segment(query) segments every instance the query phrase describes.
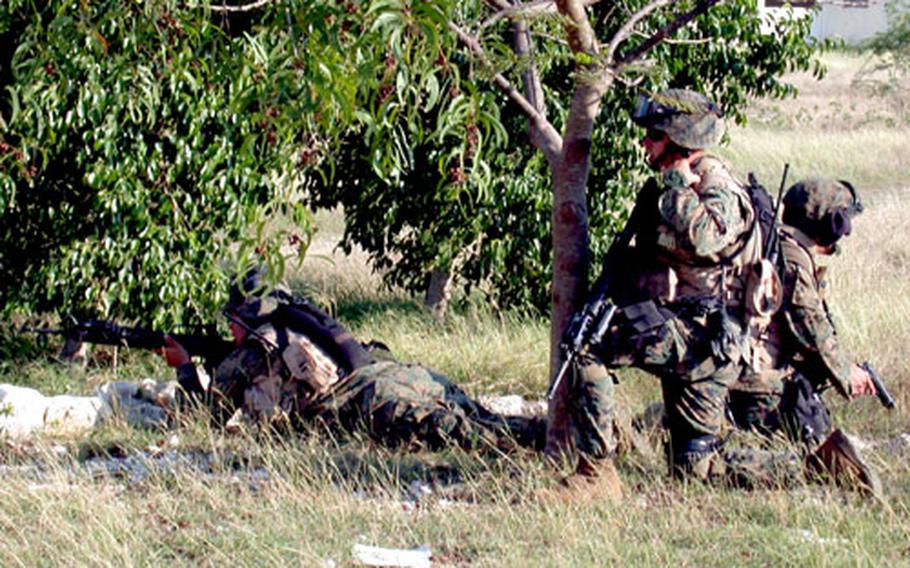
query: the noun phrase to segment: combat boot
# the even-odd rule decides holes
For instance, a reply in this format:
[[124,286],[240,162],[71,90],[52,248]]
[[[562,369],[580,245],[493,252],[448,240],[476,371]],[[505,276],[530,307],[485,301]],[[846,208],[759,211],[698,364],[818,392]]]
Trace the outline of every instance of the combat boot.
[[882,493],[881,482],[876,472],[870,467],[853,441],[841,429],[835,429],[820,446],[807,457],[806,464],[809,475],[823,476],[828,475],[839,486],[857,489],[862,492],[880,497]]
[[537,494],[538,500],[547,501],[575,502],[580,501],[601,501],[618,502],[622,500],[622,484],[615,466],[613,459],[593,460],[581,457],[573,474],[561,480],[558,487],[545,490]]

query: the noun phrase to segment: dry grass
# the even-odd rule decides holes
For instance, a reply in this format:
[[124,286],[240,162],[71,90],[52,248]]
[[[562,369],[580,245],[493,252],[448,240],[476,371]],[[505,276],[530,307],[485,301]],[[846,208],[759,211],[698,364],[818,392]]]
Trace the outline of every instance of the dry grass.
[[[114,423],[86,440],[41,440],[25,445],[0,445],[0,565],[269,565],[348,566],[353,543],[405,547],[430,544],[437,565],[515,566],[592,565],[767,566],[772,565],[851,566],[907,565],[910,554],[910,444],[901,446],[898,435],[907,432],[910,374],[904,361],[906,329],[910,323],[910,243],[903,240],[910,211],[907,182],[882,166],[907,164],[907,128],[830,131],[810,124],[802,131],[763,123],[734,133],[733,159],[775,179],[781,163],[795,153],[793,179],[819,171],[864,182],[868,205],[842,255],[832,259],[831,301],[850,351],[876,362],[902,407],[888,416],[871,400],[835,405],[836,420],[871,441],[871,458],[883,475],[889,507],[832,487],[812,486],[750,492],[679,484],[667,479],[660,455],[631,457],[621,465],[628,495],[622,506],[585,498],[572,503],[544,503],[531,497],[554,480],[537,455],[479,458],[453,451],[436,454],[390,452],[361,441],[247,439],[210,431],[200,419],[189,419],[176,428],[178,451],[216,456],[207,468],[162,469],[140,480],[91,473],[85,458],[99,453],[134,454],[172,433],[138,432]],[[417,360],[456,379],[474,393],[505,392],[540,395],[546,376],[547,323],[515,315],[498,316],[479,306],[454,315],[440,326],[422,313],[419,300],[382,288],[378,277],[368,271],[362,252],[347,258],[332,251],[341,229],[338,213],[320,216],[321,231],[303,268],[293,275],[293,284],[334,302],[340,316],[359,336],[383,339],[401,359]],[[84,372],[40,362],[0,366],[0,380],[40,385],[54,391],[87,390],[106,380],[169,374],[156,359],[130,354],[122,357],[116,373],[107,361]],[[623,407],[638,410],[659,396],[657,382],[639,373],[626,373],[619,390]],[[832,60],[831,81],[843,81],[838,69],[854,69],[856,62],[839,55]],[[812,106],[825,106],[823,87],[813,96]],[[424,484],[430,491],[414,491],[414,484]]]

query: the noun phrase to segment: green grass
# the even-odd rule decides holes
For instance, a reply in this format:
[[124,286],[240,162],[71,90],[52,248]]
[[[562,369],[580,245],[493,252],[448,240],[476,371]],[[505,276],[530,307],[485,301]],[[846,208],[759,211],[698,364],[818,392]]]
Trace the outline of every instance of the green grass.
[[[883,476],[888,506],[865,500],[849,492],[822,485],[751,491],[680,484],[667,478],[660,450],[627,456],[620,465],[627,498],[619,505],[588,499],[570,503],[546,503],[532,498],[539,490],[552,485],[556,476],[537,455],[480,458],[455,451],[435,454],[392,452],[358,440],[329,441],[323,437],[257,438],[211,431],[203,417],[183,414],[171,431],[137,431],[116,420],[85,438],[0,442],[0,565],[260,565],[349,566],[353,543],[395,547],[431,546],[437,565],[520,566],[627,565],[734,566],[877,566],[910,564],[910,448],[896,445],[896,436],[907,432],[910,376],[904,357],[910,312],[910,243],[905,242],[909,187],[900,171],[910,160],[907,128],[876,127],[861,130],[810,123],[800,128],[759,120],[773,104],[782,116],[802,103],[762,103],[751,126],[735,130],[726,153],[738,171],[756,170],[775,189],[783,161],[793,163],[792,180],[818,172],[854,180],[868,203],[841,255],[832,259],[830,296],[844,341],[852,354],[875,361],[901,406],[888,415],[871,399],[846,404],[829,395],[836,421],[872,444],[868,455]],[[321,229],[303,266],[292,274],[292,285],[329,304],[360,338],[380,338],[401,359],[418,361],[455,379],[472,394],[513,393],[540,398],[547,379],[548,323],[518,314],[497,314],[479,304],[452,314],[441,325],[423,313],[420,300],[384,288],[360,251],[346,257],[333,251],[344,222],[336,211],[316,217]],[[49,394],[89,393],[106,381],[172,376],[154,355],[98,349],[86,370],[64,366],[17,346],[7,352],[29,354],[0,362],[0,381],[34,386]],[[160,470],[141,480],[96,474],[85,466],[89,458],[135,454],[153,445],[211,458],[210,468]],[[660,397],[657,381],[639,372],[624,372],[618,396],[626,418]],[[830,85],[843,85],[860,63],[838,53],[832,58]],[[802,85],[812,104],[827,109],[824,85]],[[415,501],[407,488],[418,481],[433,490]],[[269,472],[267,479],[250,477],[250,470]]]

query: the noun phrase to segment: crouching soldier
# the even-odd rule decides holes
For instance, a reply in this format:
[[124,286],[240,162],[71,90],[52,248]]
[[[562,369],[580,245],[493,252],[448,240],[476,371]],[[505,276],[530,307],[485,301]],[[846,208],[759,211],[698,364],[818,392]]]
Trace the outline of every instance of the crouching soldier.
[[822,178],[803,180],[790,187],[784,196],[779,270],[783,287],[783,303],[763,334],[753,339],[752,360],[746,373],[731,387],[729,408],[737,426],[769,435],[783,430],[792,441],[805,445],[808,453],[807,464],[811,470],[828,472],[838,480],[856,480],[862,487],[877,493],[881,487],[878,478],[846,435],[832,428],[829,413],[818,393],[830,386],[847,399],[876,392],[870,376],[862,367],[850,363],[839,339],[825,300],[825,268],[818,265],[818,256],[833,254],[841,238],[850,234],[853,219],[863,209],[854,189],[848,182]]
[[744,469],[755,474],[757,483],[787,477],[799,465],[796,456],[752,450],[742,453],[724,449],[725,406],[729,387],[741,375],[745,357],[742,293],[749,268],[761,257],[761,237],[750,195],[723,162],[706,151],[720,139],[723,128],[720,109],[701,94],[674,88],[654,96],[642,96],[632,119],[647,131],[642,143],[654,176],[637,197],[630,223],[635,243],[623,257],[627,261],[613,272],[634,274],[610,285],[609,294],[620,306],[603,338],[586,347],[571,374],[569,392],[570,411],[580,457],[576,474],[566,481],[570,489],[579,488],[582,494],[597,486],[606,496],[617,497],[622,493],[612,458],[618,445],[613,435],[614,385],[608,368],[635,366],[660,377],[666,411],[665,423],[671,439],[668,454],[672,473],[707,480],[727,479]]
[[542,419],[502,416],[489,411],[445,377],[414,364],[378,360],[346,331],[338,322],[314,306],[294,298],[280,289],[263,296],[245,294],[259,288],[254,276],[235,289],[225,310],[237,348],[215,370],[209,387],[204,389],[185,349],[170,338],[164,351],[168,364],[177,369],[179,385],[192,397],[208,401],[218,421],[227,425],[242,422],[271,425],[314,426],[364,435],[388,447],[417,445],[435,449],[452,444],[467,449],[497,448],[505,451],[519,446],[539,447],[544,440],[545,424]]

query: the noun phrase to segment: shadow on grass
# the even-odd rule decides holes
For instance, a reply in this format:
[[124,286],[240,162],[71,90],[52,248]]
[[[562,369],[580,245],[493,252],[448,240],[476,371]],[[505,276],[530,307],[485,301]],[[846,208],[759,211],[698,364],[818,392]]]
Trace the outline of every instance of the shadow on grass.
[[421,305],[413,300],[401,298],[371,299],[365,299],[352,296],[346,296],[337,299],[335,305],[336,318],[355,326],[360,325],[367,321],[383,317],[394,317],[398,319],[405,317],[430,319]]

